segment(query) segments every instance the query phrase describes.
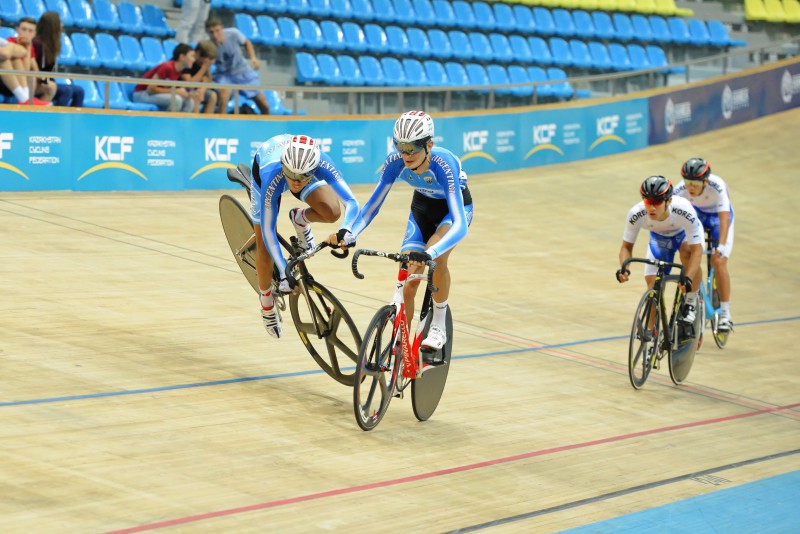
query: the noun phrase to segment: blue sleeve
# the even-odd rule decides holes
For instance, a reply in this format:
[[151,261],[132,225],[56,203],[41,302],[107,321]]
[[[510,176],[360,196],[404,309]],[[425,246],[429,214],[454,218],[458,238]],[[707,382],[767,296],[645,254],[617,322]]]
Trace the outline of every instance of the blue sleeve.
[[441,239],[426,251],[433,259],[453,248],[456,244],[466,236],[468,228],[467,217],[460,184],[461,167],[456,157],[434,157],[431,162],[431,168],[437,181],[443,189],[453,223]]
[[378,184],[370,197],[361,209],[359,220],[351,232],[356,238],[368,226],[377,214],[386,198],[395,181],[402,171],[404,165],[399,153],[393,153],[388,156],[385,162]]
[[358,203],[349,187],[342,177],[338,170],[327,156],[323,155],[320,167],[324,173],[324,180],[329,184],[345,206],[345,215],[340,227],[352,231],[354,227],[362,224]]

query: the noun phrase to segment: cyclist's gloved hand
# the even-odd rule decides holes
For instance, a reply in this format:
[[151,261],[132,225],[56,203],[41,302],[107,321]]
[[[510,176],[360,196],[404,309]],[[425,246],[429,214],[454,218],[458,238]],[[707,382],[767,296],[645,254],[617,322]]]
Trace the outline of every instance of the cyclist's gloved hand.
[[730,249],[729,245],[725,244],[721,245],[719,245],[716,249],[719,256],[725,258],[729,257],[730,253]]
[[288,280],[286,278],[282,278],[279,284],[278,288],[278,292],[282,294],[291,293],[293,289],[290,284]]
[[692,279],[689,277],[685,276],[680,279],[680,284],[684,286],[685,289],[685,293],[690,293],[692,290]]
[[427,252],[421,251],[423,252],[417,251],[411,251],[408,256],[410,261],[424,263],[431,260],[431,256]]
[[348,230],[342,227],[337,233],[337,241],[339,244],[344,243],[344,247],[347,248],[354,247],[356,244],[356,239],[354,235]]
[[622,274],[623,275],[627,276],[626,277],[630,275],[630,271],[627,269],[618,269],[615,274],[615,279],[616,277],[617,281],[621,283],[625,281],[626,280],[621,279]]

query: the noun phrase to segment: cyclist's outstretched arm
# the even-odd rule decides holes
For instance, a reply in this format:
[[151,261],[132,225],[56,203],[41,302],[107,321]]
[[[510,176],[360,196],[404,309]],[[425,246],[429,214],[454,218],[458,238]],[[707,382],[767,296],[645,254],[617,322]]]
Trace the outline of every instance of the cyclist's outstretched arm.
[[[632,257],[633,248],[634,244],[623,240],[619,253],[619,258],[620,266],[622,266],[626,260]],[[627,268],[623,269],[622,268],[617,271],[616,275],[617,279],[621,284],[629,280],[630,272]]]
[[372,194],[360,211],[360,219],[354,226],[352,232],[357,238],[371,222],[377,214],[385,200],[393,184],[402,169],[402,159],[398,159],[391,154],[387,159],[382,172],[378,183]]

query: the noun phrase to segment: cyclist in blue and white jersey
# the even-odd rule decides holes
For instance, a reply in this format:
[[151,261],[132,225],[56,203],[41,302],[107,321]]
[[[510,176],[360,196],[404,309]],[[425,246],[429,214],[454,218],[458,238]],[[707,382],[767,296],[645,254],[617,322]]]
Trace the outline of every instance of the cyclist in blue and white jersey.
[[[386,158],[379,181],[374,191],[361,210],[362,223],[351,230],[356,238],[376,216],[394,183],[399,179],[405,181],[415,189],[404,239],[400,250],[410,256],[409,274],[423,272],[425,261],[433,259],[437,263],[432,282],[439,290],[433,294],[433,311],[429,333],[422,342],[423,347],[436,350],[441,349],[450,334],[446,328],[446,316],[451,279],[448,264],[449,257],[454,248],[466,235],[473,216],[472,198],[467,185],[467,176],[458,157],[448,150],[434,146],[434,120],[424,111],[410,111],[401,115],[394,125],[393,134],[395,150]],[[404,295],[408,316],[413,317],[414,300],[419,281],[406,283]]]
[[730,276],[727,265],[734,243],[734,214],[726,181],[712,173],[709,163],[701,158],[691,158],[682,165],[681,173],[684,179],[675,189],[675,195],[688,199],[695,209],[703,226],[712,230],[712,237],[718,244],[711,258],[720,298],[720,309],[719,331],[730,331],[732,327],[730,308],[731,290]]
[[[690,202],[683,198],[674,196],[672,183],[663,176],[650,176],[641,184],[640,193],[643,200],[635,205],[629,210],[623,233],[623,240],[619,255],[620,266],[632,256],[634,244],[641,228],[651,231],[646,258],[672,262],[676,251],[680,251],[680,261],[684,267],[685,275],[691,279],[691,287],[684,286],[686,292],[686,302],[678,321],[684,324],[693,324],[696,316],[697,292],[701,284],[700,267],[703,251],[703,229],[699,219]],[[657,266],[646,264],[644,270],[647,287],[653,288]],[[616,274],[619,283],[627,282],[631,271],[619,269]]]
[[289,216],[301,245],[307,249],[314,247],[314,237],[309,223],[316,222],[334,223],[339,219],[341,212],[339,201],[345,205],[345,215],[338,235],[341,241],[348,244],[355,244],[350,230],[359,220],[359,206],[349,187],[329,157],[321,153],[319,146],[311,137],[301,135],[295,136],[283,134],[271,138],[262,144],[256,152],[252,167],[251,202],[251,218],[255,231],[257,247],[256,261],[262,318],[267,332],[277,339],[282,333],[281,319],[275,308],[272,287],[273,263],[277,265],[281,276],[278,292],[286,293],[291,291],[285,275],[286,263],[280,248],[276,230],[281,195],[288,190],[298,199],[308,204],[309,208],[294,208],[289,211]]

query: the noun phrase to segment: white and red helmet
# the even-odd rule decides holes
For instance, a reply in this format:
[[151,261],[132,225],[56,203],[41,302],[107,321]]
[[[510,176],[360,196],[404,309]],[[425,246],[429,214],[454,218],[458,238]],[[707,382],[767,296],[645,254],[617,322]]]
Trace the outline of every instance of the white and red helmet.
[[297,135],[292,137],[290,141],[284,145],[281,157],[281,162],[285,169],[296,175],[310,175],[319,167],[321,159],[321,152],[318,144],[311,137],[303,135]]
[[422,144],[433,138],[434,134],[434,126],[433,119],[426,113],[422,111],[409,111],[402,114],[397,120],[394,126],[393,135],[395,143],[407,143]]

